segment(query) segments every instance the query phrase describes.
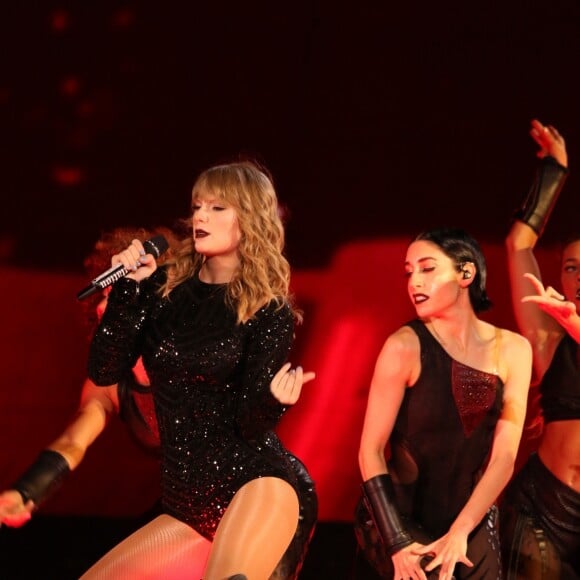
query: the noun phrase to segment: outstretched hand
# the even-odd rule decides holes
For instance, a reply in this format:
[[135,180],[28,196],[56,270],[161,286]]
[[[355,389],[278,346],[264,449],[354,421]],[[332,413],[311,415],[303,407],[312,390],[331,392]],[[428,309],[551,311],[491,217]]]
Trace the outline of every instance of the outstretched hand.
[[522,297],[521,302],[532,302],[537,304],[542,310],[548,314],[558,322],[563,323],[573,315],[577,311],[574,302],[566,300],[566,297],[550,286],[544,287],[543,283],[534,275],[526,272],[523,276],[530,280],[537,294]]
[[565,142],[564,138],[560,135],[556,128],[551,125],[544,125],[535,118],[531,123],[530,135],[536,142],[541,149],[537,152],[537,157],[542,158],[548,155],[554,157],[559,164],[566,168],[568,162]]
[[291,369],[291,363],[285,363],[272,379],[270,386],[271,393],[282,405],[293,405],[298,401],[303,385],[315,378],[315,372],[304,372],[301,366],[296,367],[296,369]]

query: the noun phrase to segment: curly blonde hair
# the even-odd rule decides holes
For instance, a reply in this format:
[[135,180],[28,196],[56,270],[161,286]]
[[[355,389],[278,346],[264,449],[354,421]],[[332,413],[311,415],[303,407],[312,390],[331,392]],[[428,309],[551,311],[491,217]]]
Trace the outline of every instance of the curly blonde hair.
[[[284,244],[284,229],[280,217],[277,197],[272,180],[267,171],[250,160],[212,166],[200,174],[192,188],[192,202],[203,196],[212,196],[235,209],[242,237],[239,245],[240,267],[227,285],[226,298],[229,304],[236,312],[239,323],[247,322],[262,307],[274,300],[281,306],[285,303],[290,305],[297,320],[301,321],[301,315],[295,308],[289,291],[290,275],[290,266],[283,254]],[[168,263],[168,280],[162,291],[165,296],[176,286],[193,275],[202,266],[205,257],[195,251],[192,235],[188,235],[176,257]],[[192,222],[188,218],[188,228],[191,234]]]

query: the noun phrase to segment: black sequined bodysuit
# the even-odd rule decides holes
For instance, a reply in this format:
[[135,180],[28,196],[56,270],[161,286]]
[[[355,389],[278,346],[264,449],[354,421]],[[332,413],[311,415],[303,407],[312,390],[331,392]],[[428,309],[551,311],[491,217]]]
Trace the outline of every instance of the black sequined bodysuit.
[[[397,497],[397,506],[413,538],[422,543],[428,543],[445,534],[469,498],[485,467],[491,448],[494,430],[502,408],[503,384],[499,376],[469,367],[451,358],[420,320],[413,320],[407,323],[417,335],[420,342],[421,370],[419,378],[412,387],[407,388],[390,438],[391,457],[388,463],[388,471],[392,476]],[[499,570],[499,540],[495,526],[497,510],[494,506],[469,538],[468,555],[477,565],[466,574],[454,572],[458,578],[495,578]],[[357,505],[355,517],[355,531],[359,545],[366,558],[381,578],[392,578],[391,559],[381,542],[362,498]],[[432,577],[439,577],[437,570]]]
[[132,438],[143,450],[155,456],[159,456],[159,435],[152,394],[150,385],[141,385],[132,371],[118,383],[119,414],[121,419],[125,424]]
[[293,316],[288,304],[278,308],[275,302],[262,308],[253,319],[242,325],[237,324],[235,313],[225,304],[225,285],[204,284],[195,276],[176,287],[167,298],[160,298],[155,292],[166,276],[164,269],[158,269],[154,275],[138,284],[127,278],[117,281],[110,295],[107,309],[91,343],[89,358],[89,375],[96,384],[105,385],[117,382],[141,354],[152,386],[161,442],[162,502],[165,512],[190,525],[208,539],[212,539],[221,518],[236,491],[247,482],[259,477],[272,476],[282,478],[295,487],[302,505],[306,500],[315,512],[316,500],[313,486],[306,488],[297,476],[296,460],[282,445],[273,431],[285,408],[270,394],[269,385],[273,376],[286,360],[293,339]]

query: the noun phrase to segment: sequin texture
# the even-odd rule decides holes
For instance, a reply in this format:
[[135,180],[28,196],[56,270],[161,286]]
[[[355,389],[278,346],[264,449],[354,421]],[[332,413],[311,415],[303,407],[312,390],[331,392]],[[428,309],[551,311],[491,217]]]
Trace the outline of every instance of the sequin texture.
[[457,361],[452,360],[452,391],[462,424],[465,436],[469,437],[485,417],[494,404],[496,396],[496,390],[497,376],[476,370]]
[[[272,303],[262,308],[251,321],[238,326],[235,314],[225,303],[225,285],[204,284],[195,276],[176,287],[167,298],[160,298],[154,291],[166,276],[161,268],[152,277],[138,285],[133,280],[123,279],[116,283],[109,297],[109,304],[91,344],[88,375],[98,384],[112,384],[130,368],[141,353],[152,386],[162,449],[161,468],[163,509],[169,514],[190,525],[207,538],[211,539],[224,512],[236,491],[247,482],[259,477],[274,476],[286,480],[297,489],[302,505],[305,498],[290,453],[283,448],[273,430],[285,410],[270,393],[269,386],[272,377],[285,361],[291,348],[293,333],[293,316],[289,306]],[[311,485],[308,494],[315,494]]]

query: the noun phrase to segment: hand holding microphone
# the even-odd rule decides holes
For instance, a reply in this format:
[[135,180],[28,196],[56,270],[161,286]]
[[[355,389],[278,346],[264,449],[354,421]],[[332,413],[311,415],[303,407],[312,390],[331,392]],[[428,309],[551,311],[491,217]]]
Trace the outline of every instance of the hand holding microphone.
[[79,292],[76,297],[81,300],[109,286],[124,276],[140,281],[150,276],[157,268],[156,259],[168,249],[169,245],[164,236],[158,235],[142,243],[139,239],[134,239],[130,246],[118,254],[111,257],[112,267],[91,281],[90,285]]
[[127,272],[126,277],[139,281],[150,276],[155,271],[156,267],[155,256],[146,250],[143,243],[139,239],[134,239],[131,244],[124,250],[112,256],[111,260],[112,266],[122,266]]

